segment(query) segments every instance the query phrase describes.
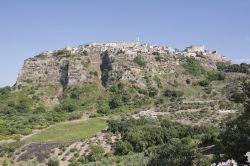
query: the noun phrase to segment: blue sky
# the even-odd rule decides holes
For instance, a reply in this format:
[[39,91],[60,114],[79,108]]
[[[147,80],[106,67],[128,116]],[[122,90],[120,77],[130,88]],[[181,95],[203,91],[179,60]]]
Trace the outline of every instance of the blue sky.
[[153,43],[182,49],[192,44],[204,44],[208,49],[215,50],[231,59],[236,63],[245,62],[250,62],[250,0],[144,0],[58,0],[42,0],[38,1],[30,0],[0,0],[0,86],[13,85],[22,66],[24,59],[31,57],[43,51],[59,49],[68,46],[75,46],[86,43],[93,42],[122,41],[132,41],[139,35],[142,42]]

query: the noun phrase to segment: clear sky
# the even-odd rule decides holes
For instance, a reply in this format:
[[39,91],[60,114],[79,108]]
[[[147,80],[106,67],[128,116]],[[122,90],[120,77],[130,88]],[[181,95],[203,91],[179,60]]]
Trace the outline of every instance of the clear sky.
[[34,56],[43,51],[59,49],[68,46],[75,46],[86,43],[93,42],[122,41],[131,41],[140,35],[141,42],[152,43],[182,49],[192,44],[204,44],[209,50],[215,50],[233,60],[234,63],[246,62],[250,63],[250,0],[122,0],[35,0],[0,0],[0,87],[7,85],[13,85],[22,66],[24,59]]

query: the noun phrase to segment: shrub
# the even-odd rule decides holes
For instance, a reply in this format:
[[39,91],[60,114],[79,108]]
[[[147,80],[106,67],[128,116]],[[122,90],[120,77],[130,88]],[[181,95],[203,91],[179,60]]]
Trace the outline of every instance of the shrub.
[[120,155],[126,155],[133,150],[133,148],[131,144],[129,142],[125,141],[119,141],[116,143],[115,150],[115,154]]
[[70,100],[66,100],[68,101],[65,101],[61,104],[59,106],[55,107],[55,111],[58,112],[72,112],[76,110],[76,105]]
[[153,87],[149,87],[148,92],[150,97],[153,97],[157,95],[159,91],[158,90],[157,88]]
[[48,161],[48,166],[59,166],[59,160],[57,158],[53,157],[54,158],[50,158]]
[[245,73],[249,73],[249,68],[250,68],[249,64],[244,63],[238,64],[231,64],[231,65],[227,63],[222,62],[218,62],[217,65],[217,69],[221,71],[230,72],[234,72]]
[[75,148],[71,148],[70,151],[72,153],[77,151],[79,149]]
[[189,148],[183,144],[177,141],[172,141],[174,142],[171,142],[162,146],[150,149],[147,153],[149,154],[149,161],[148,165],[151,166],[169,165],[172,166],[182,166],[187,165],[185,166],[191,165],[193,154],[190,148]]
[[161,79],[156,75],[154,78],[154,79],[156,83],[158,88],[162,88],[162,86]]
[[207,71],[207,76],[206,76],[208,80],[212,81],[216,80],[220,80],[218,81],[223,80],[225,79],[225,73],[223,72],[209,71]]
[[101,159],[102,158],[103,158],[105,152],[102,146],[98,145],[90,145],[90,149],[89,158],[90,161],[97,161]]
[[207,80],[203,80],[197,83],[200,84],[198,85],[205,87],[207,87],[210,83],[211,82]]
[[44,107],[42,106],[37,107],[34,111],[34,113],[45,113],[46,111]]
[[11,88],[8,86],[7,86],[3,88],[0,88],[0,95],[5,95],[11,92]]
[[231,97],[231,99],[237,103],[241,103],[245,102],[246,98],[247,97],[245,93],[234,93]]
[[144,67],[142,68],[146,67],[146,61],[143,60],[145,59],[141,58],[143,57],[139,55],[135,57],[133,61],[135,63],[141,67]]
[[55,53],[55,55],[69,55],[70,53],[71,52],[66,49],[61,49],[63,50],[57,50]]
[[109,103],[110,105],[109,100],[107,97],[102,97],[104,98],[99,98],[97,101],[97,112],[101,114],[105,114],[105,115],[110,113],[110,107]]
[[154,52],[151,54],[156,55],[160,55],[160,53],[158,52]]
[[169,97],[177,98],[183,96],[184,93],[180,91],[174,90],[166,90],[164,94],[164,96]]
[[185,62],[182,66],[186,71],[188,73],[195,76],[201,75],[205,73],[205,70],[196,59],[192,58],[187,58],[186,60],[186,64]]

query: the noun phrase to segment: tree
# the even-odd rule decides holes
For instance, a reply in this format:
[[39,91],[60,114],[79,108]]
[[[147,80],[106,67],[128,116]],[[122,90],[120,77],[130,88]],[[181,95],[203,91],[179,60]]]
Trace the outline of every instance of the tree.
[[169,143],[155,148],[153,148],[146,152],[146,153],[149,157],[149,161],[148,165],[151,166],[161,166],[165,165],[170,166],[191,166],[192,162],[192,158],[193,154],[190,148],[189,148],[177,140],[174,140]]
[[125,141],[118,141],[116,144],[115,150],[115,154],[120,155],[126,155],[130,152],[133,151],[133,147],[132,146],[129,142]]
[[235,159],[239,163],[245,163],[246,161],[245,157],[243,156],[249,151],[250,143],[250,108],[249,104],[250,92],[250,82],[246,82],[243,84],[244,94],[244,101],[240,96],[240,98],[239,102],[246,103],[246,108],[244,113],[242,114],[237,118],[232,120],[227,123],[226,128],[220,135],[221,141],[226,153],[228,157]]
[[249,141],[250,135],[250,113],[248,112],[246,112],[236,119],[231,121],[228,123],[227,124],[226,129],[223,133],[222,131],[220,138],[221,138],[221,141],[224,146],[225,152],[228,156],[229,157],[234,159],[238,161],[237,162],[241,163],[245,163],[245,159],[244,155],[249,151],[250,143],[250,139]]

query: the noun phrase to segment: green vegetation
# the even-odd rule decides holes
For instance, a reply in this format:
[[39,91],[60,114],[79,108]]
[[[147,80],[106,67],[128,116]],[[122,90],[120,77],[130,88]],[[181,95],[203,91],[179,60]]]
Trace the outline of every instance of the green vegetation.
[[187,62],[182,65],[186,72],[192,75],[197,76],[201,75],[205,73],[205,70],[196,59],[192,58],[187,58],[186,61]]
[[139,120],[132,119],[110,120],[108,130],[114,133],[120,133],[122,138],[116,143],[115,148],[115,154],[121,156],[119,155],[124,155],[136,153],[144,153],[144,157],[148,160],[148,165],[190,165],[197,160],[201,163],[206,162],[206,164],[209,160],[200,154],[196,152],[198,145],[201,145],[205,143],[215,143],[212,135],[218,130],[216,130],[210,127],[187,126],[172,122],[164,118],[159,120],[141,119],[137,119]]
[[[89,165],[142,165],[184,165],[209,165],[216,159],[215,155],[225,154],[224,160],[228,157],[237,159],[240,163],[244,163],[244,154],[248,151],[249,143],[249,118],[250,106],[249,102],[250,86],[246,78],[237,80],[232,83],[225,77],[225,72],[229,71],[246,73],[246,64],[230,66],[229,64],[218,64],[218,70],[206,70],[195,58],[187,58],[185,63],[177,68],[176,73],[160,74],[150,74],[150,68],[142,74],[138,80],[134,81],[121,80],[119,72],[117,77],[109,74],[112,66],[108,66],[112,60],[108,54],[103,55],[102,74],[97,68],[90,71],[88,77],[95,78],[101,73],[103,84],[96,79],[92,83],[86,83],[76,86],[65,86],[62,91],[58,85],[53,85],[46,87],[39,85],[31,87],[23,87],[14,91],[11,87],[0,88],[0,140],[7,139],[16,139],[15,143],[0,145],[0,155],[13,155],[17,147],[30,142],[54,142],[61,143],[60,154],[66,153],[71,158],[63,158],[70,161],[71,166],[81,163]],[[95,142],[87,149],[88,155],[82,155],[81,151],[77,146],[68,148],[66,142],[82,139],[93,135],[108,127],[108,131],[102,133],[102,140],[113,147],[110,153],[106,153],[101,142]],[[225,124],[227,119],[220,120],[226,115],[221,118],[220,114],[213,111],[218,109],[239,110],[239,114],[232,114],[229,122]],[[137,119],[132,117],[138,117],[141,112],[147,110],[156,110],[161,112],[158,118],[141,118]],[[132,62],[143,68],[147,67],[146,60],[139,54]],[[211,147],[213,145],[216,149],[209,158],[203,154],[203,149]],[[157,52],[153,52],[154,58],[159,61],[166,56]],[[33,130],[42,130],[21,141],[21,136],[31,134]],[[48,160],[48,165],[58,165],[57,161],[52,158]],[[84,113],[93,118],[85,120],[81,119]],[[66,50],[57,51],[57,55],[67,54]],[[100,116],[107,116],[111,119],[107,122]],[[49,103],[58,99],[59,103],[55,105]],[[126,71],[133,72],[127,66]],[[207,126],[202,126],[204,120]],[[118,50],[117,54],[124,54]],[[181,75],[184,70],[186,75]],[[136,84],[136,81],[144,81]],[[245,105],[246,111],[242,111]],[[228,72],[227,77],[231,77]],[[111,75],[113,79],[108,77]],[[183,125],[191,123],[191,125]],[[86,145],[78,145],[83,147]]]
[[127,112],[131,110],[152,104],[152,100],[149,96],[154,96],[158,93],[157,89],[153,88],[148,89],[150,90],[144,90],[146,91],[144,95],[139,96],[138,93],[142,93],[141,89],[137,87],[130,87],[124,86],[126,85],[122,83],[118,83],[111,86],[109,90],[111,94],[108,96],[102,96],[97,99],[97,111],[99,114],[103,114],[105,115],[113,113],[122,112]]
[[88,157],[89,161],[97,161],[101,160],[104,156],[105,151],[104,150],[102,146],[98,145],[90,145],[90,153]]
[[97,118],[93,118],[95,119],[90,119],[86,121],[72,122],[59,123],[43,131],[28,138],[24,141],[35,142],[45,142],[49,141],[58,142],[64,142],[76,139],[85,138],[93,135],[99,132],[107,126],[105,120]]
[[200,86],[207,87],[210,83],[210,81],[208,80],[201,80],[203,81],[199,81],[198,83]]
[[221,71],[222,72],[220,72],[213,70],[209,71],[205,70],[197,60],[193,58],[187,58],[186,61],[187,62],[182,65],[182,66],[188,74],[190,74],[194,76],[199,76],[204,75],[206,77],[207,81],[211,81],[218,80],[220,81],[225,79],[225,73]]
[[246,164],[246,159],[244,156],[248,151],[249,153],[250,141],[249,142],[250,134],[250,105],[249,101],[250,97],[250,82],[245,82],[243,88],[246,95],[246,97],[240,101],[244,103],[246,108],[244,113],[242,114],[237,118],[233,119],[227,123],[225,130],[222,132],[220,136],[222,145],[223,145],[224,151],[226,154],[228,158],[232,158],[236,160],[237,162]]
[[59,166],[59,160],[57,158],[53,157],[54,158],[50,158],[48,162],[48,166]]
[[166,97],[175,98],[179,98],[183,96],[183,92],[176,90],[171,90],[167,89],[164,94]]
[[225,79],[225,73],[223,72],[218,72],[213,70],[211,71],[206,71],[206,77],[209,81],[213,81],[216,80],[221,81]]
[[218,62],[217,65],[217,69],[221,71],[230,72],[246,73],[250,73],[249,72],[250,65],[245,63],[237,64],[230,64],[223,62]]
[[142,56],[138,55],[134,58],[133,62],[135,63],[141,67],[144,67],[142,68],[146,67],[146,62],[143,58]]
[[241,103],[245,101],[247,96],[246,95],[245,93],[241,93],[237,92],[235,93],[231,96],[231,100],[235,101],[237,103]]
[[61,49],[63,50],[57,50],[55,53],[55,55],[62,55],[69,56],[70,55],[70,51],[66,49]]

